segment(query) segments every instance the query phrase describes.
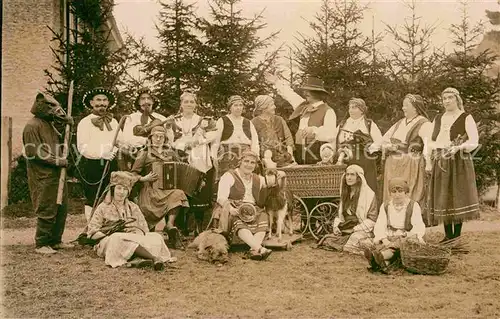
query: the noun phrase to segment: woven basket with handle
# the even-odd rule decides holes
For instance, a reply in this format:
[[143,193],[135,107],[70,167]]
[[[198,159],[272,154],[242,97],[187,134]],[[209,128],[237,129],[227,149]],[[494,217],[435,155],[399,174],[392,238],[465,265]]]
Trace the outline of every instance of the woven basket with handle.
[[439,275],[445,273],[447,270],[451,254],[450,250],[446,248],[434,245],[417,243],[412,241],[405,241],[401,246],[401,258],[403,266],[410,272],[418,274],[431,275]]

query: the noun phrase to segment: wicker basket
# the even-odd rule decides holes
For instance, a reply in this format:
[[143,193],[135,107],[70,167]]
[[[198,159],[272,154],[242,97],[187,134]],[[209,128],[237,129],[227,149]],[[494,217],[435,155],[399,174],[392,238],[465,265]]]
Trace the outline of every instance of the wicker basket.
[[344,165],[298,165],[294,166],[279,168],[286,173],[286,184],[288,189],[295,195],[301,198],[308,197],[314,197],[318,198],[329,197],[338,197],[340,194],[340,187],[342,174],[344,173],[346,166]]
[[421,244],[409,241],[405,241],[401,246],[401,258],[403,266],[410,272],[418,274],[431,275],[439,275],[446,272],[449,262],[451,254],[449,249],[434,245],[426,244]]

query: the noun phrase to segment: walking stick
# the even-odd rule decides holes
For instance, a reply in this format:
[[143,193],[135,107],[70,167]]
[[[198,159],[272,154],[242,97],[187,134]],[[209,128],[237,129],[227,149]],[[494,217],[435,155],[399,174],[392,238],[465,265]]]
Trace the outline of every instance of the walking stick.
[[[92,209],[90,217],[91,218],[96,208],[98,201],[100,197],[99,195],[105,175],[106,175],[110,165],[110,160],[106,160],[105,169],[104,167],[103,173],[101,177],[96,195]],[[117,139],[119,132],[123,125],[125,121],[129,116],[125,114],[120,120],[112,142],[112,145],[113,149],[116,144]]]
[[[67,170],[65,166],[61,170],[59,180],[57,196],[56,202],[58,206],[62,204],[64,188],[66,178],[66,174]],[[63,151],[62,158],[66,159],[68,155],[69,144],[71,132],[71,125],[68,123],[65,128]],[[68,99],[67,116],[70,117],[72,112],[72,103],[74,87],[74,81],[71,80],[68,95]]]

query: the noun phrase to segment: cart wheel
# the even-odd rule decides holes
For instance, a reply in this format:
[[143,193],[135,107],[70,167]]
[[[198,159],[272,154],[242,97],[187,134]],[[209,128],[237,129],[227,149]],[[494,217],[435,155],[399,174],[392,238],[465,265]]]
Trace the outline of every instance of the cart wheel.
[[[293,232],[303,234],[308,230],[307,224],[307,220],[308,212],[307,207],[303,200],[295,195],[293,195],[293,209],[291,212],[291,217],[293,229]],[[290,229],[290,222],[289,217],[285,218],[283,233],[288,233]]]
[[333,232],[333,223],[334,219],[337,215],[338,207],[338,203],[328,202],[324,202],[317,205],[312,209],[308,220],[308,224],[309,230],[313,237],[318,240],[325,235]]

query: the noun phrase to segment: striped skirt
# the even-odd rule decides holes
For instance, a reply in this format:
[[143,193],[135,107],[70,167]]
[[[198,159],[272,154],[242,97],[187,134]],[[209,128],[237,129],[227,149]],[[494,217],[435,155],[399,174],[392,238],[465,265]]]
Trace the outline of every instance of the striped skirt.
[[430,181],[429,196],[429,214],[434,224],[439,223],[449,224],[450,223],[458,223],[479,218],[479,204],[475,173],[472,157],[469,153],[457,153],[453,156],[444,158],[441,150],[436,150],[433,154],[433,168]]
[[268,232],[269,221],[268,216],[261,208],[257,208],[258,212],[256,218],[251,222],[246,222],[242,221],[239,217],[235,216],[232,217],[231,238],[236,235],[240,229],[247,229],[253,234],[261,232]]

